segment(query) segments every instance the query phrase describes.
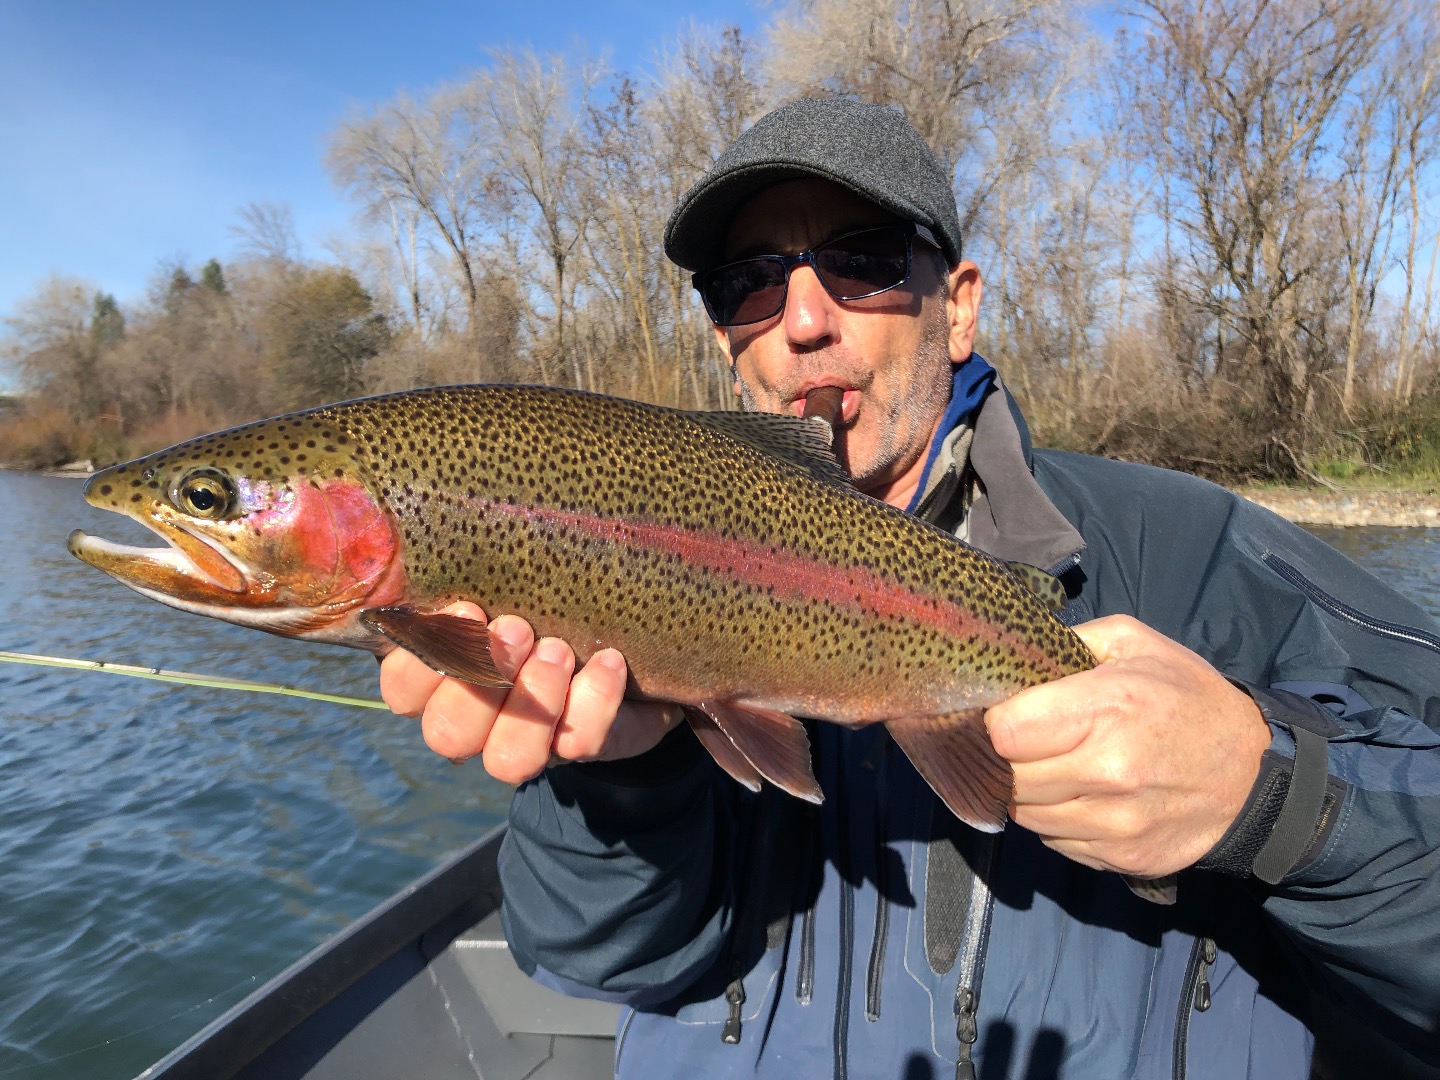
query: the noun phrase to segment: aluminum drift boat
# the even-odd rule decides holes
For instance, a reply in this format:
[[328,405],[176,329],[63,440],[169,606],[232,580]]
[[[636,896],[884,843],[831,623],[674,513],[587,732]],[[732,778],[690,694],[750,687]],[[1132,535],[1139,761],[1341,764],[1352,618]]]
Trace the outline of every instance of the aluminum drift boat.
[[138,1080],[477,1080],[601,1080],[612,1076],[617,1006],[558,995],[531,981],[513,964],[498,917],[501,895],[496,859],[504,830],[503,825],[404,889],[287,969],[146,1071]]

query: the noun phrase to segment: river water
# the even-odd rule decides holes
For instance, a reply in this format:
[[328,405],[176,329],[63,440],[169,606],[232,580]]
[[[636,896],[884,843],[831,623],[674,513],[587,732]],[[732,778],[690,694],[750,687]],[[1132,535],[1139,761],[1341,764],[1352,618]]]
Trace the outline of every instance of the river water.
[[[0,663],[0,1080],[114,1080],[133,1076],[299,956],[502,818],[509,790],[488,778],[478,762],[457,768],[426,750],[413,723],[386,713],[282,698]],[[75,526],[121,542],[154,544],[141,527],[83,504],[77,481],[0,471],[0,649],[221,674],[370,697],[377,695],[375,661],[362,653],[283,640],[173,611],[138,596],[70,557],[63,541]],[[1316,530],[1321,536],[1440,616],[1440,530]]]
[[[476,763],[458,768],[427,750],[413,722],[384,712],[278,697],[0,663],[0,1080],[107,1080],[133,1076],[283,967],[502,818],[509,794]],[[365,653],[285,640],[168,609],[131,592],[68,555],[64,538],[75,526],[116,541],[155,545],[144,528],[84,504],[78,481],[0,471],[0,649],[229,675],[365,697],[378,697],[375,661]]]

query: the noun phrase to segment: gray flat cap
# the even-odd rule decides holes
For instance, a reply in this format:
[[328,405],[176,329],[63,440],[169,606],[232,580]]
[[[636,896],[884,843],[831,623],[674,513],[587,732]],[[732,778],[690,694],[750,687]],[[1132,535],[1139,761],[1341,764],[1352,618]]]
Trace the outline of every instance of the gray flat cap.
[[799,99],[773,110],[750,127],[725,150],[706,175],[683,196],[666,225],[665,252],[674,263],[693,271],[708,269],[722,261],[726,230],[737,208],[758,192],[784,180],[813,176],[834,181],[902,217],[927,226],[939,237],[951,266],[960,261],[961,235],[952,183],[919,133],[899,112],[885,106],[842,99]]

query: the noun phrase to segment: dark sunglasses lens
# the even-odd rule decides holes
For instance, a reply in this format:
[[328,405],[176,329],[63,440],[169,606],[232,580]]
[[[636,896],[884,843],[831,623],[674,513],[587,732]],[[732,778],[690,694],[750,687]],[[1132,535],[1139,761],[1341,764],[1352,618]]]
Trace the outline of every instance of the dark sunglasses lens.
[[746,260],[716,269],[704,283],[702,293],[712,319],[722,325],[736,325],[759,321],[773,316],[783,305],[786,282],[785,267],[780,259],[763,257]]
[[816,250],[814,258],[816,271],[832,294],[840,300],[855,299],[895,287],[906,279],[908,272],[908,238],[902,230],[886,228],[868,231],[840,238]]

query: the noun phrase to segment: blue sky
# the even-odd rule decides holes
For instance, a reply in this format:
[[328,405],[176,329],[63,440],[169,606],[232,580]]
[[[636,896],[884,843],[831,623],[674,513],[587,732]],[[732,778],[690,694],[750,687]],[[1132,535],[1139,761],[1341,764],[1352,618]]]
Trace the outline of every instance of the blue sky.
[[195,267],[212,256],[224,261],[237,245],[229,231],[242,205],[266,201],[290,204],[307,254],[320,255],[324,239],[350,229],[354,208],[324,175],[323,157],[326,135],[354,108],[384,101],[403,89],[421,91],[485,61],[487,47],[529,46],[541,52],[581,47],[609,51],[613,65],[634,72],[650,68],[655,51],[692,20],[711,25],[733,22],[754,31],[761,17],[746,0],[567,0],[557,3],[436,0],[416,4],[264,2],[221,4],[151,0],[0,0],[0,319],[51,271],[87,278],[125,303],[139,299],[159,262],[178,258]]

